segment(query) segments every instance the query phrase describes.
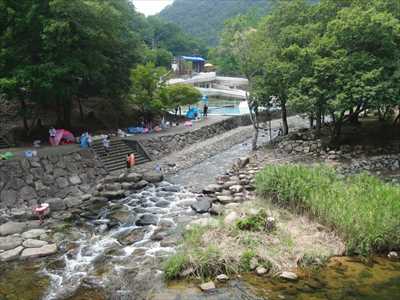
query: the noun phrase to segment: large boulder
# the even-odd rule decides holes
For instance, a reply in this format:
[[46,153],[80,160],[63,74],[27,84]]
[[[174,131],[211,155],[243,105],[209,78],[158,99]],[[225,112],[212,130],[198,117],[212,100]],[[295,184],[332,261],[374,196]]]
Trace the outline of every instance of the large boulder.
[[211,184],[207,186],[203,189],[203,192],[206,194],[211,194],[217,192],[221,192],[222,190],[222,186],[217,184]]
[[195,212],[200,213],[207,213],[211,207],[212,205],[211,201],[208,199],[200,199],[191,205],[191,207]]
[[158,183],[163,181],[163,177],[162,173],[158,172],[148,172],[143,175],[143,179],[148,182],[153,183]]
[[0,261],[10,261],[18,258],[21,252],[24,248],[21,246],[19,246],[15,248],[4,252],[2,253],[0,253]]
[[57,245],[55,244],[47,244],[49,245],[45,245],[39,248],[28,248],[24,250],[23,251],[20,257],[22,259],[36,258],[39,257],[48,256],[56,253],[57,251]]
[[144,214],[136,221],[136,225],[139,226],[157,225],[158,221],[158,217],[154,215],[150,214]]
[[40,240],[34,239],[28,239],[23,242],[23,246],[26,248],[39,248],[48,244],[48,242]]
[[22,234],[22,237],[25,239],[32,239],[39,238],[41,235],[46,234],[46,230],[44,229],[33,229],[28,231],[27,231]]
[[124,181],[127,182],[132,182],[136,183],[140,181],[141,179],[142,181],[143,176],[140,174],[134,173],[130,173],[125,177]]
[[51,211],[54,212],[60,211],[64,211],[66,209],[66,205],[64,201],[60,198],[53,198],[46,200],[46,203],[48,203]]
[[6,251],[12,249],[13,249],[21,245],[23,240],[21,237],[13,236],[9,236],[5,237],[0,237],[0,250]]
[[22,233],[26,228],[26,224],[22,222],[7,222],[7,223],[0,225],[0,236],[13,235],[11,234]]

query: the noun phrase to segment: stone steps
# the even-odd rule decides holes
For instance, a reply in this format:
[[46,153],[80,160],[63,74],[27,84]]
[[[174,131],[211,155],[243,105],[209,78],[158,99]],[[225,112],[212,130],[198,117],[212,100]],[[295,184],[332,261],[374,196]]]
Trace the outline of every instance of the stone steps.
[[135,156],[136,165],[142,164],[150,161],[150,159],[145,153],[141,147],[137,142],[133,148],[123,140],[119,139],[112,139],[110,142],[110,150],[108,153],[105,151],[101,141],[95,141],[92,146],[92,148],[95,152],[98,157],[102,162],[107,170],[107,171],[111,172],[124,169],[126,168],[126,164],[127,156],[133,153]]

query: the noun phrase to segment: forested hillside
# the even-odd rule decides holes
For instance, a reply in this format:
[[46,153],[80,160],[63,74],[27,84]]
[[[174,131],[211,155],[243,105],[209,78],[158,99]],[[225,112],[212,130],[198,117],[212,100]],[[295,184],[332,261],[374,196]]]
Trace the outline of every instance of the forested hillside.
[[172,5],[166,8],[160,13],[160,17],[166,20],[174,23],[178,25],[185,31],[206,42],[208,46],[215,46],[218,42],[219,38],[219,34],[222,30],[226,20],[243,13],[244,14],[251,9],[257,9],[260,15],[264,14],[269,8],[272,1],[268,0],[221,0],[217,1],[213,0],[176,0]]

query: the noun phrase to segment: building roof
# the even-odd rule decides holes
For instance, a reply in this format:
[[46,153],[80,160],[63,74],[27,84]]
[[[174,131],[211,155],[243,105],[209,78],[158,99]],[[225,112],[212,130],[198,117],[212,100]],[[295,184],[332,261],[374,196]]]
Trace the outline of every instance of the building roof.
[[183,59],[186,60],[197,62],[205,62],[205,59],[201,58],[203,57],[193,56],[182,56]]

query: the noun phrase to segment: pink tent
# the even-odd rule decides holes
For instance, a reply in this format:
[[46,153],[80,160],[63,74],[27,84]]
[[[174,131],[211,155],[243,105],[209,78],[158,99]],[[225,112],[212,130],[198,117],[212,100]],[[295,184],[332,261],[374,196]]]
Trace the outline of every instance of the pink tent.
[[56,131],[56,135],[54,138],[50,138],[50,144],[54,146],[57,145],[59,145],[61,143],[73,143],[75,142],[75,138],[73,134],[69,131],[64,129],[57,129]]

